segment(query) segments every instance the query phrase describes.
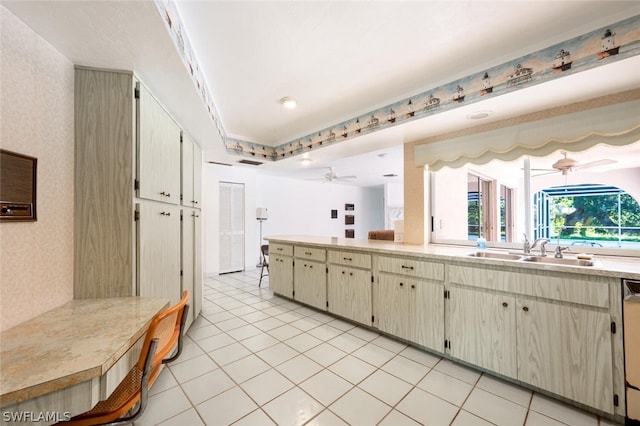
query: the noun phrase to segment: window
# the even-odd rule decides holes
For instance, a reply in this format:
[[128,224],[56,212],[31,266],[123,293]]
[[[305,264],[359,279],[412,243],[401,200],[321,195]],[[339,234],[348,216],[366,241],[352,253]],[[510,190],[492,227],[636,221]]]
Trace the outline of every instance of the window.
[[590,253],[621,254],[621,250],[630,250],[629,255],[638,255],[640,250],[640,142],[621,147],[598,145],[582,152],[568,153],[557,151],[543,157],[524,157],[511,161],[494,160],[482,165],[471,164],[456,168],[444,166],[429,174],[430,186],[430,210],[432,217],[431,242],[469,245],[482,234],[493,247],[521,248],[525,233],[530,241],[542,237],[553,239],[552,245],[558,241],[563,245],[587,245]]

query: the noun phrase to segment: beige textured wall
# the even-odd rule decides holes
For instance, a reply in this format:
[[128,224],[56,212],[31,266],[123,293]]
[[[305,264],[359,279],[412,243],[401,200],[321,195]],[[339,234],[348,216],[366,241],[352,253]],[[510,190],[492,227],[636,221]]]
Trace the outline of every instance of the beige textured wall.
[[73,182],[74,166],[73,99],[74,75],[73,64],[4,7],[0,6],[1,49],[0,56],[0,146],[5,149],[37,157],[37,222],[19,223],[0,223],[0,330],[5,330],[73,299]]

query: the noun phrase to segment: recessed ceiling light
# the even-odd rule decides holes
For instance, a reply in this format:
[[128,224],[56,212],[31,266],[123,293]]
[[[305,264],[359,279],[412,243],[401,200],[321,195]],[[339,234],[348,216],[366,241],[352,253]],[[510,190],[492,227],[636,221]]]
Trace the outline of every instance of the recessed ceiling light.
[[484,110],[486,111],[477,111],[468,115],[467,118],[470,119],[476,120],[477,119],[482,119],[486,118],[492,114],[492,111]]
[[307,165],[311,163],[313,161],[309,158],[303,158],[299,160],[303,165]]
[[290,97],[284,97],[280,99],[280,102],[285,108],[290,109],[296,108],[297,104],[296,100]]

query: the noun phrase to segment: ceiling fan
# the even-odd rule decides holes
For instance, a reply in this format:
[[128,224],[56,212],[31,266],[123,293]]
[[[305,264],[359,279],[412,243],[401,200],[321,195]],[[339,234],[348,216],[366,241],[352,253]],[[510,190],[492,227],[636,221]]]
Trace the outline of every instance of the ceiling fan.
[[563,157],[551,165],[552,169],[532,169],[532,171],[542,171],[549,172],[536,175],[537,176],[560,172],[565,176],[574,171],[579,170],[616,163],[616,160],[608,159],[603,159],[587,163],[581,163],[574,159],[568,157],[567,152],[563,151],[561,152]]
[[357,179],[357,176],[349,175],[351,176],[338,176],[335,172],[333,168],[334,167],[328,167],[326,168],[330,170],[328,172],[324,174],[322,178],[316,179],[311,179],[314,180],[320,180],[324,183],[338,181],[345,181],[350,180]]

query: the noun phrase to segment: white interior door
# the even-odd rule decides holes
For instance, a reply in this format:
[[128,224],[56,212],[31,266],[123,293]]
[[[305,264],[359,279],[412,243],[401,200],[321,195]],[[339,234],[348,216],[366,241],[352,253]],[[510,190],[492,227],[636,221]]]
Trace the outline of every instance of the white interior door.
[[226,273],[240,271],[244,270],[244,241],[245,237],[244,214],[244,184],[225,182],[220,182],[219,187],[219,231],[220,273]]

